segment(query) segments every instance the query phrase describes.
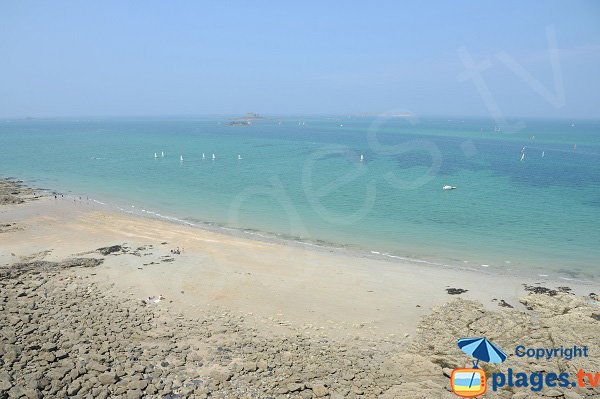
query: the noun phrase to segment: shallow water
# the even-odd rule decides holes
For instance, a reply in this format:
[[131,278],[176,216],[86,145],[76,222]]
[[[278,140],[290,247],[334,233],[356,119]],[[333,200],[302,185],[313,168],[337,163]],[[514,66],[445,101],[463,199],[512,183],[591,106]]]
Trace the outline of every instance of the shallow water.
[[[421,119],[358,117],[293,117],[258,119],[249,127],[229,127],[225,117],[162,119],[14,120],[0,121],[0,175],[18,177],[41,186],[68,192],[84,193],[100,201],[176,217],[275,234],[282,237],[361,249],[382,256],[408,257],[426,262],[584,279],[600,274],[600,121],[581,121],[547,120],[525,120],[525,128],[515,133],[494,132],[494,121],[479,119],[451,120],[440,118]],[[456,190],[442,191],[444,184],[456,186]]]

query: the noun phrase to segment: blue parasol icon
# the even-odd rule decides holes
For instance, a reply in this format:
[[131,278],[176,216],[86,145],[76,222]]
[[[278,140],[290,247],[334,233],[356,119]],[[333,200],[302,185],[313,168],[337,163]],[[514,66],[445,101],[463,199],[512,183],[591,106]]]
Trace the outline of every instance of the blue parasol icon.
[[[465,353],[477,359],[477,360],[473,365],[476,369],[480,360],[489,363],[501,363],[506,360],[507,356],[504,352],[484,337],[478,338],[465,338],[459,339],[457,343],[459,348]],[[471,387],[475,374],[474,372],[468,387]]]

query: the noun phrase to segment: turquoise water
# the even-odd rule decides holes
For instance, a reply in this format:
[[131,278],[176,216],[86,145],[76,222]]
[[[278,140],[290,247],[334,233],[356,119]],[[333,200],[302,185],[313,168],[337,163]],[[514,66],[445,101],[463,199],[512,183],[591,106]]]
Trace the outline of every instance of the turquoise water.
[[[299,116],[261,119],[246,127],[226,127],[227,117],[163,119],[49,120],[0,120],[0,175],[13,176],[62,192],[83,193],[104,202],[127,208],[143,209],[188,220],[264,232],[293,239],[359,249],[379,255],[407,257],[435,263],[586,279],[600,274],[600,122],[551,120],[525,120],[526,128],[514,133],[494,132],[495,125],[492,120],[432,118],[413,120],[402,118]],[[457,190],[443,191],[444,184],[456,186]],[[520,161],[524,145],[525,158]]]

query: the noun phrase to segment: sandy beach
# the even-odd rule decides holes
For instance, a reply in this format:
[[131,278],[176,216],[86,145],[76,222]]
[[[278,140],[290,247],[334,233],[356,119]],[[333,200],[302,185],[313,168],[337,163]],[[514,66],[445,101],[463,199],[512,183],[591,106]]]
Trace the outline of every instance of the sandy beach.
[[[38,199],[33,191],[23,188],[15,195],[15,183],[3,181],[4,199],[0,211],[0,264],[5,272],[2,282],[2,353],[31,351],[30,357],[3,360],[0,397],[279,397],[323,397],[454,398],[447,380],[450,368],[468,365],[469,358],[457,349],[455,340],[464,336],[485,336],[509,348],[522,341],[542,344],[575,341],[598,349],[600,326],[596,287],[592,283],[555,281],[432,266],[391,259],[383,259],[363,253],[227,234],[157,219],[126,214],[79,197],[46,195]],[[58,306],[48,302],[48,294],[64,293],[67,303],[88,304],[87,312],[98,307],[99,321],[85,329],[104,327],[122,347],[92,356],[105,342],[86,337],[87,347],[71,352],[75,335],[62,350],[65,334],[54,335],[55,349],[67,351],[63,358],[37,359],[45,351],[28,343],[42,339],[43,313],[22,317],[33,301],[76,332],[85,306]],[[554,392],[550,388],[541,392],[502,390],[492,394],[502,398],[565,397],[592,397],[600,392],[597,387]],[[44,376],[71,356],[82,372],[48,377]],[[129,345],[144,348],[150,353],[121,363],[118,353]],[[178,359],[172,373],[155,367],[161,356]],[[576,366],[600,370],[597,353]],[[575,368],[561,360],[544,364],[545,370]],[[537,365],[514,357],[509,360],[523,369],[535,369]],[[119,308],[118,329],[111,331],[110,312]],[[48,384],[25,383],[35,370]],[[64,266],[67,259],[99,259],[91,268],[82,260]],[[228,356],[223,356],[223,347],[231,347]],[[94,371],[89,362],[100,365]],[[13,276],[9,271],[23,270]]]

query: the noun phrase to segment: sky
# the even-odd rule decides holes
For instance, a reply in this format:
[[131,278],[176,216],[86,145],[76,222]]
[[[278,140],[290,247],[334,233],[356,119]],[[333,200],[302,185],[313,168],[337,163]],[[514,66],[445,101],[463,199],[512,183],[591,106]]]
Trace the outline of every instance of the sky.
[[2,0],[0,4],[0,117],[158,116],[257,113],[270,114],[346,114],[406,111],[422,115],[600,118],[600,2],[596,1],[327,1],[112,1],[54,1]]

